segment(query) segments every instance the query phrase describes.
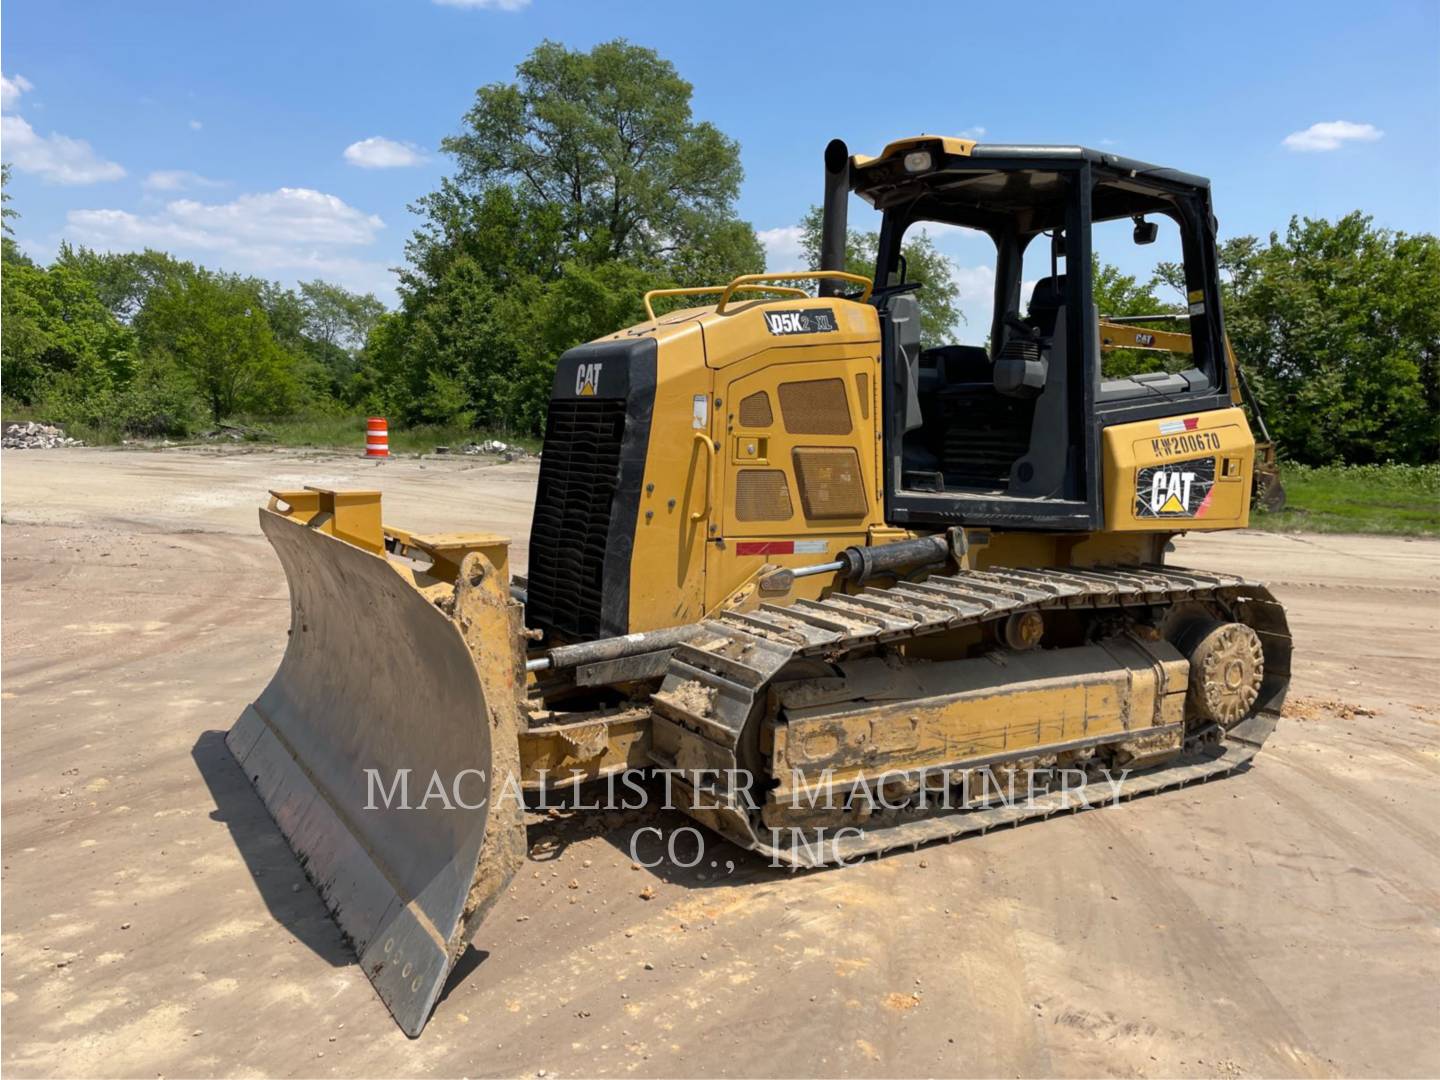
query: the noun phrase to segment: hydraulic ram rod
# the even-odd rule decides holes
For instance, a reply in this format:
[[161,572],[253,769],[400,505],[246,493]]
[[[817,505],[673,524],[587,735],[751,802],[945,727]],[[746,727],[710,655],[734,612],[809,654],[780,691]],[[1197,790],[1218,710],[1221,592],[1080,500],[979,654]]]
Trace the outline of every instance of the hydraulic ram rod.
[[556,646],[543,657],[526,661],[526,671],[566,668],[623,658],[640,654],[670,649],[696,636],[701,630],[701,624],[697,623],[577,644]]
[[[942,534],[873,547],[852,546],[840,552],[837,560],[805,567],[780,569],[768,576],[763,585],[786,588],[793,579],[829,573],[836,573],[840,578],[862,584],[875,575],[901,573],[945,562],[950,558],[949,544]],[[702,629],[698,623],[553,648],[544,656],[526,661],[527,672],[574,667],[670,649],[696,636]]]

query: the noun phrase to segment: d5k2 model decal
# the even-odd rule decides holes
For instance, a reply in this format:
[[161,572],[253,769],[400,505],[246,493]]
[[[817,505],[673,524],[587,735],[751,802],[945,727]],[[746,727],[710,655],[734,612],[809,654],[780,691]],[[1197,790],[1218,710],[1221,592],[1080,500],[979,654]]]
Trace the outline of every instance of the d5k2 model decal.
[[1167,463],[1139,469],[1136,476],[1135,516],[1141,518],[1202,517],[1208,508],[1216,475],[1216,459],[1212,457]]
[[838,330],[838,324],[833,310],[828,308],[802,310],[765,312],[764,316],[767,328],[772,335],[800,334],[834,332]]

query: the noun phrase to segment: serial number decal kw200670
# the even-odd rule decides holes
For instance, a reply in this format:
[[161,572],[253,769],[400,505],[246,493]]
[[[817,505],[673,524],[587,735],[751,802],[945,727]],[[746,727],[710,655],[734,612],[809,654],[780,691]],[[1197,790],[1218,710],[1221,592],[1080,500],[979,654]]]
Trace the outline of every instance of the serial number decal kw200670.
[[1151,439],[1151,451],[1156,457],[1169,458],[1209,451],[1219,451],[1222,444],[1217,433],[1209,431],[1198,431],[1172,436],[1163,436]]

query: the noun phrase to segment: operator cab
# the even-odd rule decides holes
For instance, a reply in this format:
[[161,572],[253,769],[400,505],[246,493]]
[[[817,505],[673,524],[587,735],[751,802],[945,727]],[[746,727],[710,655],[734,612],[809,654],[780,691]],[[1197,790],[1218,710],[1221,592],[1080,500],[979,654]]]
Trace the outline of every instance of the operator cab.
[[[822,266],[829,269],[836,235],[844,236],[843,199],[833,171],[844,161],[845,185],[882,213],[873,300],[881,313],[884,379],[887,521],[907,525],[968,525],[1089,531],[1101,527],[1100,432],[1104,425],[1229,406],[1209,185],[1203,178],[1077,147],[985,146],[961,139],[924,137],[893,143],[876,159],[828,149]],[[1151,372],[1131,364],[1102,368],[1101,315],[1095,304],[1093,237],[1097,228],[1109,238],[1123,228],[1127,242],[1150,243],[1162,224],[1172,240],[1184,294],[1164,317],[1188,323],[1191,351]],[[983,344],[928,340],[920,325],[924,282],[908,280],[902,246],[915,233],[953,233],[969,237],[968,252],[981,252],[994,277],[992,314]]]

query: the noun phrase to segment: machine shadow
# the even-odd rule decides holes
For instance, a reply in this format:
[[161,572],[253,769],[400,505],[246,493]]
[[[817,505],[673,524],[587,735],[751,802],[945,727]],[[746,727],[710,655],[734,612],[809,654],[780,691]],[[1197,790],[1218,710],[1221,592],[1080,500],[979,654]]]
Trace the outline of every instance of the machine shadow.
[[437,1009],[447,1000],[451,993],[473,973],[490,955],[487,951],[476,948],[473,944],[467,943],[463,952],[450,971],[435,1007]]
[[215,803],[209,818],[225,824],[268,910],[294,937],[334,967],[356,964],[356,958],[271,816],[227,747],[224,731],[203,731],[192,746],[192,758]]

